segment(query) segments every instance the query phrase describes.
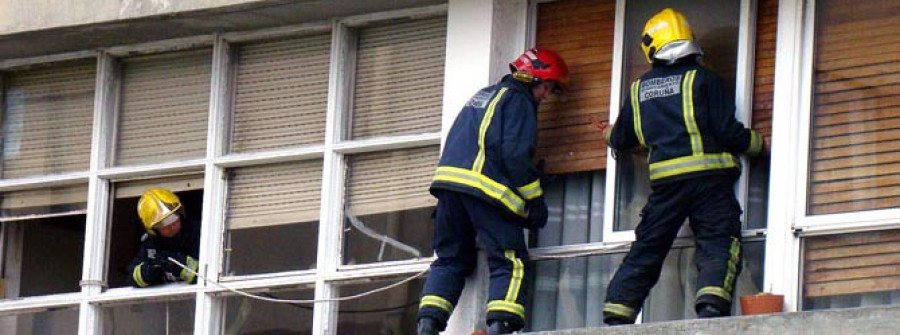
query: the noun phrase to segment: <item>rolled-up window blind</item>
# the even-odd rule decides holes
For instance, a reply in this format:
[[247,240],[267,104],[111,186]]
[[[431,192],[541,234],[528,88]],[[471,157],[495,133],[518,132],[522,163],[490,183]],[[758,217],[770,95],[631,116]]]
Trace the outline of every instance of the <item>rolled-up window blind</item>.
[[441,131],[441,118],[446,36],[446,16],[426,19],[361,28],[358,32],[358,40],[351,131],[354,139],[393,135],[415,134]]
[[121,198],[138,197],[142,195],[144,191],[153,188],[164,188],[176,193],[185,191],[198,190],[203,189],[203,185],[204,179],[202,175],[184,175],[182,176],[176,176],[132,181],[117,183],[115,190],[115,198]]
[[211,48],[191,51],[145,56],[122,59],[122,78],[117,132],[116,165],[137,165],[203,157],[205,153],[211,79]]
[[318,221],[321,198],[322,170],[322,160],[291,162],[229,169],[227,216],[226,214],[228,229],[240,229],[287,224]]
[[351,213],[357,216],[406,210],[432,206],[436,204],[436,199],[428,193],[428,189],[436,167],[439,156],[439,146],[429,146],[417,148],[368,153],[354,155],[349,158],[348,202]]
[[900,2],[887,0],[869,0],[849,2],[827,0],[816,2],[816,14],[813,112],[810,151],[811,163],[809,175],[808,214],[824,214],[900,207],[900,143],[900,76],[900,53],[886,51],[900,44],[900,34],[895,33],[900,19],[895,13],[900,9]]
[[592,121],[608,120],[615,11],[615,0],[574,1],[569,0],[538,4],[538,11],[536,46],[551,48],[565,59],[569,68],[571,88],[564,99],[550,98],[539,107],[539,126],[537,157],[545,161],[545,172],[555,174],[604,169],[606,165],[606,146],[601,132],[592,126]]
[[5,78],[5,92],[3,108],[3,144],[2,177],[6,179],[80,171],[86,171],[89,167],[93,114],[93,107],[96,66],[94,60],[88,60],[58,64],[26,70],[8,72]]
[[326,106],[327,102],[330,50],[330,34],[324,34],[241,45],[238,52],[235,101],[231,152],[247,152],[276,149],[307,144],[324,142]]

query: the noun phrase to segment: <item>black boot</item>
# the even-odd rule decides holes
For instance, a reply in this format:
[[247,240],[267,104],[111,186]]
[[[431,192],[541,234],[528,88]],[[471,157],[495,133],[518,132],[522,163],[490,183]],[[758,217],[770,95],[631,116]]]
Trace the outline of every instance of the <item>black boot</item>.
[[609,326],[625,325],[629,325],[635,323],[632,321],[626,320],[625,318],[614,316],[608,316],[604,318],[604,323]]
[[439,325],[438,321],[433,318],[429,317],[421,317],[418,322],[417,333],[419,335],[439,335]]
[[494,320],[489,322],[489,325],[487,334],[489,335],[512,334],[515,330],[509,323],[505,321]]
[[712,304],[704,303],[700,303],[696,308],[698,318],[713,318],[720,317],[725,316],[720,309]]

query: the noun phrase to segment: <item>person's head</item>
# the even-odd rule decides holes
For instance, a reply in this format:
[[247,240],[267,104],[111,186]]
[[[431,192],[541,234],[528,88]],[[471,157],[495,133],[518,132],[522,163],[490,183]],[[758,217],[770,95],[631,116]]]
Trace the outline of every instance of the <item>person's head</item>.
[[159,235],[165,237],[172,237],[178,234],[181,229],[183,214],[183,207],[181,201],[175,194],[168,190],[163,188],[153,188],[144,192],[138,201],[137,210],[143,226],[149,235]]
[[694,41],[694,36],[690,26],[683,14],[670,8],[666,8],[656,14],[647,21],[644,28],[641,41],[641,47],[646,59],[650,63],[661,61],[670,64],[689,56],[702,56],[702,51]]
[[530,89],[535,99],[539,102],[541,102],[552,94],[557,93],[567,88],[569,82],[568,75],[568,69],[566,63],[558,54],[551,50],[546,48],[530,48],[509,64],[510,70],[515,79],[526,84]]

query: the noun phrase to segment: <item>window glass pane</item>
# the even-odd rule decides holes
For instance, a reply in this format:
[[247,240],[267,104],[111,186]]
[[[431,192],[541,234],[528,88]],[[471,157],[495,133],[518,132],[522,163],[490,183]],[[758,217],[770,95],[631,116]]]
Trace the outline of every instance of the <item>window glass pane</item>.
[[[697,318],[694,309],[697,286],[697,269],[693,261],[695,254],[696,248],[692,247],[673,248],[669,253],[664,264],[659,281],[651,291],[645,303],[643,310],[643,322],[654,322]],[[739,297],[745,295],[751,295],[762,292],[765,242],[744,242],[742,246],[743,267],[735,285],[734,298],[732,305],[732,315],[740,315],[740,308]]]
[[3,271],[6,284],[5,297],[12,298],[64,293],[79,292],[83,266],[85,223],[85,215],[69,215],[3,223]]
[[226,224],[225,268],[228,275],[254,274],[279,271],[312,269],[315,265],[317,248],[322,176],[322,160],[312,160],[236,168],[229,170],[228,201]]
[[[727,91],[734,92],[739,17],[740,13],[740,0],[719,1],[715,0],[678,0],[658,1],[641,0],[627,2],[625,18],[625,49],[622,88],[622,102],[627,103],[630,83],[651,68],[640,47],[641,36],[645,24],[650,17],[665,8],[670,7],[682,12],[690,23],[696,41],[704,51],[703,64],[722,77]],[[615,231],[633,230],[639,221],[639,214],[650,192],[646,151],[642,153],[622,155],[617,161]]]
[[210,90],[212,53],[210,48],[192,51],[127,58],[121,60],[121,91],[119,97],[119,107],[115,165],[153,164],[170,161],[204,157],[205,153]]
[[596,242],[602,242],[602,233],[603,209],[605,193],[605,171],[596,171],[561,175],[542,186],[544,190],[549,213],[547,225],[543,229],[529,231],[532,247],[544,247]]
[[[357,299],[339,302],[337,334],[416,334],[417,313],[420,295],[424,282],[424,278],[419,278],[402,285]],[[389,280],[375,280],[367,284],[350,284],[340,287],[341,296],[348,296],[380,288],[402,280],[402,278],[396,278]]]
[[93,108],[96,62],[92,59],[10,72],[4,79],[6,84],[2,108],[2,178],[7,179],[88,170],[89,164],[93,117]]
[[[313,304],[289,304],[268,302],[239,296],[231,296],[226,299],[225,334],[294,334],[301,335],[312,334],[313,320]],[[254,292],[256,294],[280,299],[303,300],[313,300],[315,291],[311,289],[293,290],[276,290],[265,293]]]
[[102,334],[181,334],[188,335],[193,334],[195,305],[194,299],[158,302],[129,305],[120,305],[103,308]]
[[603,326],[602,317],[602,310],[608,283],[624,257],[624,253],[556,260],[534,261],[534,291],[531,301],[526,310],[529,314],[526,319],[528,331],[548,331],[565,329]]
[[431,256],[431,240],[433,229],[431,214],[437,200],[427,192],[439,155],[437,146],[359,154],[349,157],[349,177],[347,183],[347,207],[345,212],[344,264],[353,264],[405,259]]
[[446,16],[412,21],[369,26],[359,29],[356,63],[351,130],[351,138],[358,139],[390,135],[416,134],[440,131],[447,21]]
[[79,311],[78,308],[66,308],[42,312],[4,316],[0,317],[0,333],[7,334],[28,334],[37,335],[78,334]]
[[245,44],[238,47],[236,83],[234,102],[234,123],[232,133],[231,152],[247,152],[276,149],[307,144],[324,142],[330,54],[331,34],[316,35]]
[[[137,204],[141,194],[146,190],[155,187],[165,187],[174,192],[181,202],[186,216],[182,221],[182,233],[189,234],[193,231],[199,238],[200,224],[202,212],[203,190],[183,190],[177,187],[167,188],[180,184],[168,179],[155,179],[143,181],[122,183],[115,184],[115,198],[112,205],[109,257],[107,272],[107,285],[112,288],[129,286],[132,275],[129,271],[129,266],[138,253],[146,231],[137,212]],[[188,182],[183,180],[180,185],[187,185]],[[198,182],[202,186],[202,177]]]
[[900,230],[887,230],[870,232],[812,237],[803,239],[803,310],[857,307],[877,305],[900,305]]
[[900,111],[897,97],[900,92],[900,70],[896,65],[900,59],[900,53],[888,51],[900,42],[900,38],[895,29],[900,20],[896,14],[900,7],[900,2],[887,0],[867,0],[850,2],[826,0],[816,2],[815,52],[813,73],[812,122],[810,145],[809,189],[807,213],[814,215],[891,208],[896,208],[900,203],[900,181],[897,176],[900,169],[898,139],[900,135]]

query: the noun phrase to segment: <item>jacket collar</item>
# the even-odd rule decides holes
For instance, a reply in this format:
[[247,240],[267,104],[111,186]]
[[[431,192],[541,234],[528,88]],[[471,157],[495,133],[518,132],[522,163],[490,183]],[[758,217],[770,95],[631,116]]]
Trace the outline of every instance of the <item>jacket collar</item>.
[[511,74],[506,74],[501,80],[500,85],[518,91],[524,95],[528,101],[532,104],[537,108],[539,103],[534,97],[529,87],[523,83],[515,79]]

